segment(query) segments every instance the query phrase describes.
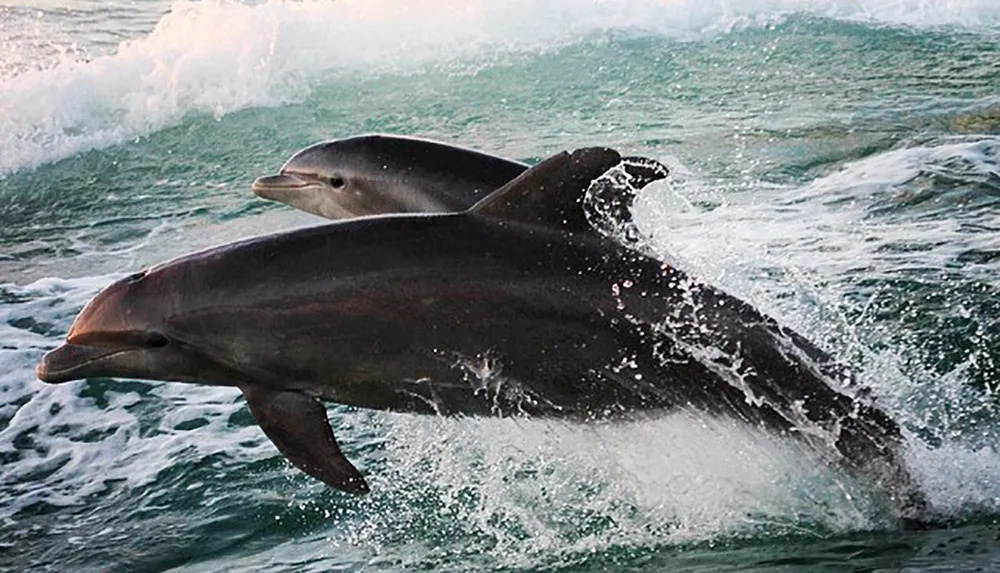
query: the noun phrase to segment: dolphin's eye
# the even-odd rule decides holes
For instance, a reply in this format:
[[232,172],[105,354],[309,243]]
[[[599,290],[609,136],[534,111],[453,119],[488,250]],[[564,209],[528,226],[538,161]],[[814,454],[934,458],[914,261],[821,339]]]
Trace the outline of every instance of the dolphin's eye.
[[150,348],[161,348],[166,346],[169,342],[167,338],[162,334],[154,332],[148,335],[145,341],[145,345]]
[[345,184],[344,178],[338,175],[334,175],[336,176],[331,177],[330,182],[331,186],[335,188],[342,188]]

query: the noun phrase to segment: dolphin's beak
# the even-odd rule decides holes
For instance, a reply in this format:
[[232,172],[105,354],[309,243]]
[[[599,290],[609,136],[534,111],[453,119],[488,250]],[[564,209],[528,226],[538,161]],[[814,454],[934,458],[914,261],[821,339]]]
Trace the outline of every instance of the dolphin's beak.
[[117,355],[135,349],[124,347],[97,347],[66,343],[44,355],[36,368],[36,375],[42,381],[48,383],[61,383],[79,379],[96,374],[103,370],[107,361]]
[[282,174],[264,176],[257,179],[253,182],[251,188],[255,195],[267,199],[275,199],[283,193],[312,186],[318,182],[315,179],[302,177],[292,173],[280,173]]

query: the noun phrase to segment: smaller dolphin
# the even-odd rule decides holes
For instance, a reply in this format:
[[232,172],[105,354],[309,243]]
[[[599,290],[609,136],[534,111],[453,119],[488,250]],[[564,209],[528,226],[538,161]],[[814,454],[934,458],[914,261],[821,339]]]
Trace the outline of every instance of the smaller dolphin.
[[299,151],[286,162],[278,174],[258,178],[252,185],[253,192],[259,197],[280,202],[327,219],[339,219],[388,213],[435,212],[462,211],[526,171],[527,165],[473,150],[424,139],[392,135],[372,134],[318,143]]

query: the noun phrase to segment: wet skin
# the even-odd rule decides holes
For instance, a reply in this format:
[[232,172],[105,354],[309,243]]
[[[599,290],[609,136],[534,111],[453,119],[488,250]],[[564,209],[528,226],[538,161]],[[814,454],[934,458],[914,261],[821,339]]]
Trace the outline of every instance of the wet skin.
[[464,210],[527,170],[527,165],[469,149],[430,140],[394,135],[372,134],[318,143],[298,152],[287,161],[278,174],[258,178],[252,185],[253,192],[260,197],[287,204],[298,209],[329,219],[338,219],[389,213],[434,212],[454,212]]
[[[880,410],[834,389],[850,384],[850,375],[822,350],[739,300],[676,269],[593,231],[580,202],[589,184],[622,159],[612,150],[593,148],[552,157],[463,213],[376,216],[246,240],[184,257],[112,284],[78,315],[64,345],[45,356],[37,371],[42,380],[55,383],[97,375],[240,386],[258,423],[289,460],[309,474],[345,491],[367,491],[363,476],[343,457],[329,427],[321,399],[366,408],[441,415],[533,416],[591,420],[686,408],[734,418],[800,437],[886,489],[903,519],[917,519],[926,506],[900,459],[900,428]],[[633,180],[638,188],[666,173],[638,167]]]

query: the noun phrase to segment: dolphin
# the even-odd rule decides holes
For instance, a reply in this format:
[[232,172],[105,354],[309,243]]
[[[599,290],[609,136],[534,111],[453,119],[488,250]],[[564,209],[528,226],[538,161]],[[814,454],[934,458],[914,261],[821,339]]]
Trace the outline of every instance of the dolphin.
[[852,376],[822,349],[744,302],[676,268],[595,230],[590,196],[620,192],[623,179],[636,190],[667,173],[656,161],[625,161],[611,148],[586,148],[547,159],[462,212],[367,217],[253,238],[185,256],[117,281],[98,294],[77,316],[63,345],[44,355],[37,368],[38,378],[51,384],[100,375],[240,387],[256,422],[292,465],[333,487],[354,494],[369,491],[361,472],[342,454],[321,402],[330,401],[364,408],[436,415],[527,416],[591,421],[682,409],[729,417],[800,438],[885,490],[903,521],[917,522],[928,506],[902,460],[903,442],[899,425],[866,398],[846,393]]
[[527,165],[469,149],[420,138],[382,134],[370,134],[314,144],[294,154],[282,167],[279,174],[260,177],[251,186],[257,196],[282,203],[327,219],[338,219],[387,213],[463,211],[527,170]]

